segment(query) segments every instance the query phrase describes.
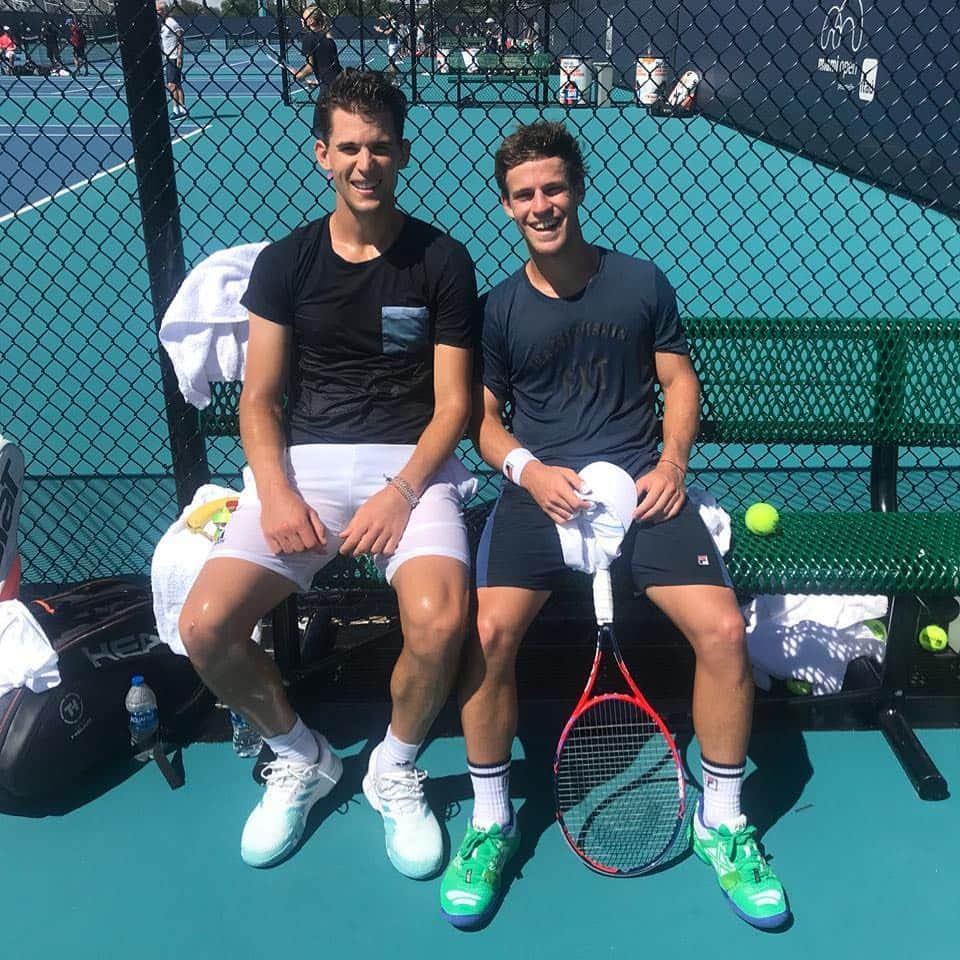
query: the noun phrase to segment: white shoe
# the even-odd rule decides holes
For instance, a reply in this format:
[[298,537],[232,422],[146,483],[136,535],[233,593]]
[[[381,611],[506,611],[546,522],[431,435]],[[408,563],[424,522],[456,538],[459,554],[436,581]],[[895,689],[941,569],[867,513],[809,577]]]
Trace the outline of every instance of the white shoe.
[[292,852],[301,839],[309,812],[315,802],[328,794],[342,776],[342,763],[323,736],[314,733],[320,748],[319,760],[312,764],[277,758],[260,771],[265,784],[263,796],[246,821],[241,840],[241,857],[249,866],[266,867],[278,862]]
[[371,754],[368,769],[362,784],[364,794],[373,808],[381,814],[384,823],[386,852],[391,862],[399,872],[413,879],[424,879],[437,873],[442,865],[443,855],[443,841],[439,825],[424,796],[423,784],[427,777],[427,772],[411,767],[376,775],[376,764],[380,745]]

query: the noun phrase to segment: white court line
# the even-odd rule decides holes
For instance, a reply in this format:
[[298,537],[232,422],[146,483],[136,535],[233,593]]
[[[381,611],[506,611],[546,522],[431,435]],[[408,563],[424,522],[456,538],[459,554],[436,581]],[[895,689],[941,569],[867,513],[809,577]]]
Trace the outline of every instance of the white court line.
[[62,133],[50,134],[41,132],[26,134],[16,131],[11,132],[0,132],[0,137],[14,137],[25,140],[34,139],[82,139],[89,138],[112,139],[126,138],[126,134],[122,132],[106,134],[86,133]]
[[[56,193],[24,206],[16,211],[0,216],[0,224],[4,223],[27,212],[37,209],[63,196],[80,189],[106,176],[119,172],[134,162],[134,158],[132,157],[126,161],[96,174],[92,177],[83,180],[64,188]],[[210,124],[206,125],[171,141],[172,145],[185,141],[205,131]]]

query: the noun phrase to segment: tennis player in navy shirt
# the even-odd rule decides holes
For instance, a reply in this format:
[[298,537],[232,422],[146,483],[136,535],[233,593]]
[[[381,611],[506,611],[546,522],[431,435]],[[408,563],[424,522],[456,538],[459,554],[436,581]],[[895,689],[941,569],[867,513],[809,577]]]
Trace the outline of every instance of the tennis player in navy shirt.
[[[482,400],[474,403],[476,440],[483,458],[504,475],[503,489],[482,533],[476,564],[478,607],[476,635],[467,641],[458,693],[475,804],[466,836],[441,883],[441,913],[458,928],[483,925],[497,908],[505,867],[519,845],[519,832],[509,796],[510,751],[517,724],[516,654],[525,632],[562,577],[567,576],[557,528],[584,507],[578,470],[595,460],[611,461],[635,477],[639,503],[622,549],[633,581],[682,631],[696,652],[693,715],[702,755],[704,793],[694,819],[694,851],[714,868],[722,891],[738,916],[759,927],[779,927],[789,916],[782,886],[769,867],[739,806],[752,713],[752,679],[747,658],[743,622],[722,558],[684,489],[687,462],[699,425],[700,393],[671,284],[653,264],[585,242],[578,213],[585,196],[586,170],[578,144],[560,123],[539,122],[519,127],[496,151],[495,174],[504,212],[518,227],[529,256],[523,267],[489,293],[483,309]],[[663,440],[659,443],[654,390],[658,383],[663,393]],[[512,434],[504,427],[502,417],[507,402],[512,406]]]

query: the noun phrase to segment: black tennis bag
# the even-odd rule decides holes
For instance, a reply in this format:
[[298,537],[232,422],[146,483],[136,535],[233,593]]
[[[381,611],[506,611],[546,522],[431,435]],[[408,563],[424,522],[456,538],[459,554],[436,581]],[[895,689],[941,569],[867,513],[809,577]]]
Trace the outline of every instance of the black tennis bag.
[[47,797],[70,786],[82,773],[132,759],[124,700],[133,675],[141,674],[157,696],[163,740],[173,745],[187,743],[214,703],[187,659],[173,653],[157,636],[150,589],[144,578],[116,577],[89,581],[59,593],[32,600],[26,604],[58,652],[61,684],[40,694],[21,687],[0,697],[0,790],[19,798]]

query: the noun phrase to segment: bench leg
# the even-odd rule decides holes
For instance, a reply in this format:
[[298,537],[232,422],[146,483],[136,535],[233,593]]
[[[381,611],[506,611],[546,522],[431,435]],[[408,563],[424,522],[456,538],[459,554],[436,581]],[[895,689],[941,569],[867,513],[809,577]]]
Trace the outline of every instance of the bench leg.
[[274,658],[283,677],[288,678],[300,665],[300,641],[296,595],[292,595],[273,609],[271,617],[273,638]]
[[950,795],[944,778],[908,723],[904,714],[905,691],[909,682],[910,661],[913,655],[913,643],[918,631],[919,604],[916,598],[911,596],[893,597],[893,611],[890,621],[887,649],[881,685],[878,721],[884,735],[921,799],[928,800],[944,800]]

